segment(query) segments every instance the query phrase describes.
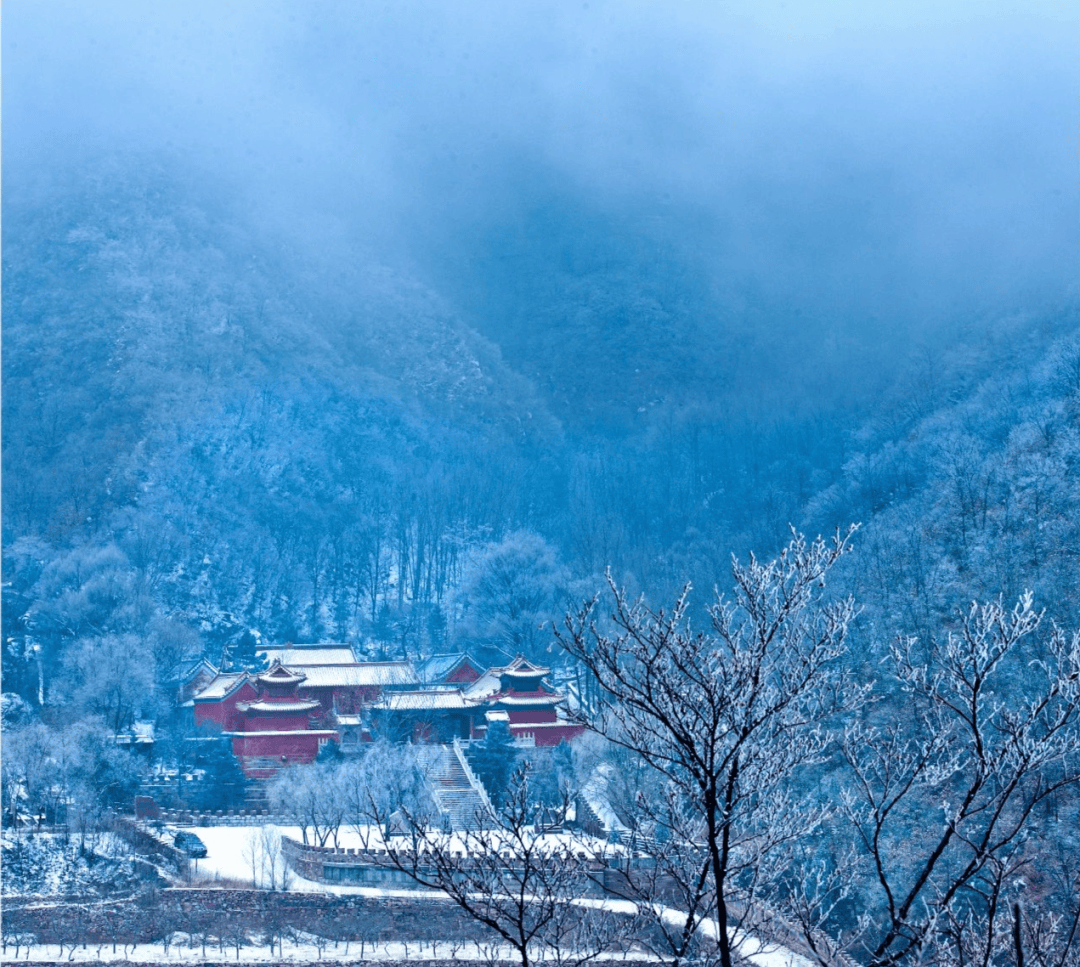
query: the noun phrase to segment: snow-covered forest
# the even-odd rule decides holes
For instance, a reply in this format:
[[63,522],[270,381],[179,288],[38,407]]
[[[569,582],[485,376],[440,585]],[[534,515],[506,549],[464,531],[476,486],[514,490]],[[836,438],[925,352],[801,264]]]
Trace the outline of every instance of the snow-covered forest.
[[[7,0],[4,10],[3,353],[3,669],[5,823],[27,795],[78,802],[85,827],[133,796],[148,765],[115,743],[141,722],[158,725],[154,761],[172,767],[187,754],[176,708],[177,668],[201,655],[222,671],[250,666],[258,643],[349,641],[369,659],[413,659],[466,650],[486,667],[519,655],[620,698],[621,657],[600,668],[591,649],[618,636],[620,607],[646,627],[660,611],[734,639],[711,590],[731,591],[733,561],[769,561],[807,536],[855,533],[828,568],[828,604],[852,598],[835,660],[859,696],[823,712],[803,763],[777,766],[776,801],[845,807],[806,833],[805,873],[826,883],[850,849],[862,854],[866,891],[820,912],[833,937],[855,933],[860,915],[892,923],[865,951],[868,963],[914,964],[924,941],[905,947],[917,916],[894,895],[920,861],[915,854],[874,875],[927,808],[948,829],[964,781],[976,802],[1003,803],[962,750],[969,734],[934,718],[970,665],[995,698],[1003,735],[1040,702],[1063,703],[1064,752],[1033,759],[1023,781],[1056,788],[1000,807],[1023,812],[1023,850],[992,855],[963,882],[962,910],[917,896],[918,917],[985,918],[980,889],[1006,906],[1033,881],[1032,922],[1064,935],[1079,891],[1076,781],[1080,728],[1067,684],[1080,610],[1080,339],[1078,335],[1075,8],[1061,2],[823,4],[479,3],[327,4]],[[658,752],[627,740],[621,718],[605,754],[630,776]],[[890,814],[891,782],[907,768],[915,790]],[[573,617],[599,592],[597,640]],[[769,880],[790,901],[796,853]],[[1050,741],[1051,726],[1040,719],[1030,741]],[[687,763],[658,772],[677,787]],[[201,762],[229,781],[235,764]]]

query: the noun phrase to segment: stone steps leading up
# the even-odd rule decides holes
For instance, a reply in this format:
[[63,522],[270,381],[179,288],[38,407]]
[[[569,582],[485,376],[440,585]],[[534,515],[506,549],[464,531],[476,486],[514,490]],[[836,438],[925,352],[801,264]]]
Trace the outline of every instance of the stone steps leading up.
[[452,747],[443,746],[439,754],[434,756],[429,766],[428,779],[436,804],[454,831],[476,830],[482,827],[487,810],[482,796],[471,784]]

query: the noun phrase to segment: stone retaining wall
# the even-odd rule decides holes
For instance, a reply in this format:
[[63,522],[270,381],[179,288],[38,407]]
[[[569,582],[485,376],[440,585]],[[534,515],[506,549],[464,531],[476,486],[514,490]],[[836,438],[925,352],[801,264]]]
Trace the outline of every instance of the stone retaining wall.
[[124,817],[117,816],[112,819],[112,829],[127,842],[136,852],[172,869],[182,877],[187,877],[189,869],[189,861],[188,856],[171,844],[165,842],[138,824]]
[[360,897],[242,890],[167,889],[124,900],[93,903],[64,903],[5,899],[3,925],[4,934],[32,934],[39,943],[152,943],[174,932],[230,937],[238,932],[253,936],[280,935],[291,927],[334,939],[377,941],[438,941],[454,938],[488,940],[489,934],[446,898],[410,899]]
[[[406,873],[398,869],[389,859],[385,849],[371,850],[308,846],[282,836],[282,854],[289,868],[303,878],[326,884],[346,884],[379,887],[394,887],[415,888],[415,881]],[[580,872],[580,895],[625,894],[620,885],[626,877],[619,869],[593,862]]]
[[[494,960],[486,957],[480,961],[461,958],[442,960],[412,957],[408,960],[386,960],[381,957],[377,960],[379,967],[415,967],[416,963],[427,967],[500,967],[520,964],[519,960]],[[333,958],[327,957],[316,962],[323,967],[355,967],[359,964],[373,963],[368,958],[360,959],[359,955],[345,959],[338,959],[335,954]],[[244,967],[297,967],[296,960],[280,961],[270,960],[256,961],[245,958]],[[235,967],[236,961],[228,957],[217,960],[210,958],[203,960],[200,956],[197,967]],[[605,967],[643,967],[640,959],[629,961],[604,958],[600,963]],[[79,959],[79,967],[117,967],[118,961],[96,961]],[[25,961],[20,956],[19,963],[23,967],[57,967],[56,961]],[[161,961],[147,962],[123,960],[124,967],[161,967]]]
[[286,817],[271,813],[269,810],[201,811],[182,809],[163,809],[158,810],[160,822],[175,825],[210,826],[259,826],[267,824],[282,825],[292,825],[293,821]]

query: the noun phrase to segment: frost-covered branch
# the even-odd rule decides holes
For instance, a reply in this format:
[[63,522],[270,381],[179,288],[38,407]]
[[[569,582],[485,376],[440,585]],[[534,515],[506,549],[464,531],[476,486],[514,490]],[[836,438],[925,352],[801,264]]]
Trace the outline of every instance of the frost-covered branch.
[[[847,630],[857,611],[851,598],[826,594],[827,573],[849,550],[854,529],[809,543],[798,533],[774,561],[733,562],[734,592],[730,599],[719,594],[710,610],[711,632],[694,632],[687,618],[689,585],[669,610],[652,610],[641,600],[632,601],[610,578],[612,632],[603,631],[596,617],[597,598],[568,619],[560,640],[567,651],[593,674],[608,697],[603,715],[589,724],[616,744],[633,751],[666,779],[668,800],[643,804],[650,824],[665,836],[665,847],[654,851],[658,869],[667,870],[662,882],[687,908],[686,936],[703,916],[717,920],[721,964],[731,967],[737,946],[792,860],[796,843],[814,832],[826,813],[793,797],[791,785],[800,768],[821,760],[830,739],[826,727],[834,715],[860,705],[864,692],[847,678],[842,666]],[[628,888],[643,897],[656,886],[644,879]],[[670,951],[686,957],[686,948],[673,936]]]

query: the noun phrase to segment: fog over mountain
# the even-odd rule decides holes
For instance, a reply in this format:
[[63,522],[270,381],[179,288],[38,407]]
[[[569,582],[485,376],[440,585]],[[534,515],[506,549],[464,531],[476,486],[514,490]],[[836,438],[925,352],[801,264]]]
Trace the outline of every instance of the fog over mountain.
[[[1074,289],[1076,233],[1074,11],[1069,4],[962,3],[680,4],[406,4],[188,3],[162,7],[122,3],[16,3],[6,9],[5,188],[16,205],[33,170],[80,167],[88,150],[162,153],[227,193],[256,231],[326,271],[364,251],[408,269],[440,292],[530,375],[548,368],[543,337],[584,300],[571,284],[582,277],[638,278],[639,298],[669,303],[696,340],[751,339],[781,364],[788,379],[809,360],[850,381],[849,357],[884,367],[907,342],[927,338],[960,316],[1068,294]],[[756,392],[770,393],[769,371],[750,360]]]
[[[1000,488],[1029,492],[999,467],[1022,408],[1050,406],[1071,433],[1069,367],[1075,341],[1077,228],[1075,7],[1066,3],[522,3],[8,2],[4,7],[5,537],[11,591],[26,597],[5,621],[33,614],[53,558],[113,546],[139,574],[146,606],[215,639],[245,625],[271,635],[391,637],[412,653],[444,644],[466,612],[454,595],[479,550],[525,529],[556,547],[567,576],[545,606],[553,614],[608,566],[662,595],[688,579],[722,581],[729,552],[770,551],[792,525],[828,529],[906,505],[910,514],[950,519],[937,432],[964,433]],[[1075,545],[1001,575],[966,564],[943,598],[985,587],[1010,589],[1047,566],[1060,593]],[[128,543],[164,522],[173,534],[151,571]],[[1067,518],[1076,485],[1066,446],[1049,477],[1061,485],[1052,514]],[[861,473],[886,450],[896,474],[866,502]],[[997,429],[949,422],[967,404]],[[997,417],[995,389],[1008,383],[1012,403]],[[251,563],[265,550],[272,579]],[[934,554],[963,554],[943,537]],[[68,626],[48,646],[59,658]]]
[[[272,808],[302,824],[325,810],[359,830],[423,823],[433,767],[464,759],[403,753],[399,740],[464,739],[495,809],[527,805],[498,846],[568,817],[630,845],[620,876],[647,880],[639,911],[686,909],[686,924],[652,923],[678,964],[704,953],[698,922],[716,920],[720,963],[735,964],[724,924],[772,940],[777,910],[829,964],[833,943],[867,967],[931,964],[1074,963],[1080,934],[1080,352],[1077,3],[1063,0],[686,0],[175,0],[6,0],[3,6],[3,410],[2,807],[4,939],[20,952],[46,909],[61,950],[128,929],[163,942],[240,947],[261,930],[241,915],[159,917],[160,879],[143,860],[112,880],[140,916],[109,903],[10,902],[39,890],[52,846],[64,899],[107,876],[94,838],[149,789],[164,808]],[[484,698],[426,690],[415,707],[364,688],[247,702],[260,644],[350,642],[358,659],[418,661],[463,651],[514,694]],[[221,671],[238,716],[197,723],[185,684]],[[585,876],[567,845],[555,908],[567,912]],[[490,851],[495,894],[533,866]],[[244,847],[255,883],[258,849],[275,864],[282,837],[271,827]],[[475,881],[450,868],[444,885],[472,903]],[[19,835],[39,823],[67,823],[75,838]],[[262,932],[277,949],[299,924],[277,919]],[[574,906],[572,952],[591,950]],[[354,907],[341,931],[369,930]]]

